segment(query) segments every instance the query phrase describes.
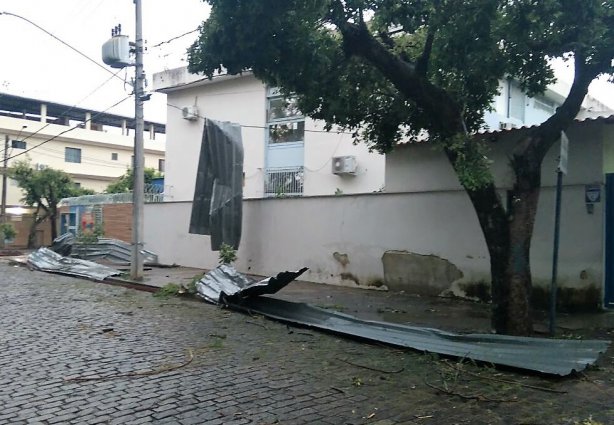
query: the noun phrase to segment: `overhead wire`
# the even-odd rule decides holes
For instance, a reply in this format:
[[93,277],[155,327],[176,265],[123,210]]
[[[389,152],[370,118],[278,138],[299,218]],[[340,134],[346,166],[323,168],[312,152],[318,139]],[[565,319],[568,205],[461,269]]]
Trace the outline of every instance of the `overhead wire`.
[[117,106],[132,97],[131,96],[127,96],[110,106],[104,110],[96,113],[89,118],[78,124],[63,131],[52,137],[45,140],[38,144],[19,153],[6,158],[5,160],[10,160],[25,154],[67,133],[76,129],[80,128],[81,125],[86,123],[92,120],[105,113],[109,110]]
[[168,44],[174,41],[183,37],[194,33],[198,31],[199,31],[200,27],[195,29],[179,35],[158,43],[150,47],[151,48],[157,48],[165,44]]
[[[331,130],[330,131],[324,130],[316,130],[304,129],[305,132],[315,133],[336,134],[341,134],[352,135],[355,133],[345,131],[341,131]],[[268,126],[256,125],[252,125],[236,123],[239,126],[243,128],[266,129],[268,129]],[[167,103],[167,106],[171,107],[178,110],[183,110],[183,108],[173,104]],[[206,120],[207,118],[197,113],[195,116],[201,119]]]
[[[68,113],[78,107],[78,105],[90,97],[104,86],[116,75],[122,70],[120,69],[110,77],[74,105],[69,108],[62,113],[57,118],[65,117]],[[23,142],[29,139],[42,131],[46,128],[53,124],[49,122],[37,130],[30,133],[22,139],[18,140],[19,142]],[[5,151],[1,149],[0,154],[1,154]]]
[[61,39],[49,31],[40,26],[34,22],[20,15],[9,12],[4,11],[0,11],[0,15],[12,16],[22,20],[34,26],[38,29],[50,36],[59,42],[102,69],[106,72],[113,74],[113,72],[109,69],[78,49],[66,42]]
[[[94,165],[102,167],[113,168],[124,168],[129,167],[129,164],[124,163],[120,161],[105,160],[100,158],[95,158],[90,156],[82,155],[81,157],[82,163]],[[60,150],[55,149],[46,147],[37,148],[44,153],[49,156],[53,156],[57,158],[64,158],[65,154]]]
[[[303,168],[308,171],[312,173],[318,173],[328,165],[332,160],[332,156],[334,156],[338,150],[343,140],[343,135],[349,135],[353,136],[354,134],[350,132],[342,131],[338,131],[314,130],[304,129],[305,132],[316,133],[324,133],[332,135],[336,134],[340,136],[332,155],[331,158],[327,159],[322,165],[314,169],[304,166]],[[268,126],[249,125],[243,124],[236,124],[243,128],[268,129]],[[184,109],[174,104],[167,103],[167,106],[180,110]],[[196,116],[201,119],[205,120],[205,117],[197,113]],[[250,176],[250,178],[255,176],[261,172],[257,170],[257,172]]]
[[[5,15],[14,17],[22,20],[30,24],[72,50],[89,61],[112,75],[75,104],[60,114],[58,118],[64,117],[71,111],[107,84],[114,78],[119,79],[124,85],[124,91],[125,89],[127,75],[123,78],[118,76],[123,68],[115,72],[112,71],[75,47],[64,41],[54,34],[29,19],[14,13],[4,11],[0,11],[0,15]],[[82,125],[96,118],[122,103],[131,97],[130,94],[104,110],[96,113],[89,118],[72,127],[65,130],[60,133],[14,155],[12,153],[13,150],[11,145],[11,155],[4,159],[7,160],[13,159],[26,154],[35,149],[45,150],[49,152],[55,150],[41,147],[47,143],[65,134],[78,128]],[[99,159],[89,158],[100,163],[107,163],[109,167],[125,167],[125,164],[116,164],[112,162]],[[23,142],[39,133],[52,123],[48,123],[31,134],[18,141]],[[181,35],[160,44],[161,45],[197,31],[198,30],[194,30]],[[96,7],[97,8],[102,4],[104,0],[100,0]],[[1,152],[0,153],[4,153],[6,149]],[[87,159],[88,157],[82,157]]]
[[[20,15],[4,11],[0,11],[0,15],[12,16],[22,20],[30,24],[69,48],[78,54],[107,72],[111,74],[111,76],[74,105],[65,111],[59,116],[60,118],[66,116],[69,112],[78,107],[78,105],[94,94],[115,77],[124,83],[124,90],[125,88],[125,83],[126,79],[118,76],[118,74],[122,71],[121,67],[116,73],[112,71],[73,46],[58,37],[49,31],[40,26],[34,22]],[[52,123],[48,123],[36,131],[30,134],[19,141],[24,141],[32,137],[48,127]],[[0,153],[4,153],[3,149]]]

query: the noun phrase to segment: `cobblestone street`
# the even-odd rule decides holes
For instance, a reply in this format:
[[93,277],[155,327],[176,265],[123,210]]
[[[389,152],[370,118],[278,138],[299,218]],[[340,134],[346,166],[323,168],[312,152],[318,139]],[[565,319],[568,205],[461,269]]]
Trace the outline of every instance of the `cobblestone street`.
[[582,424],[591,417],[603,423],[614,423],[613,354],[611,349],[603,356],[599,367],[574,378],[556,379],[527,375],[514,371],[503,371],[323,334],[225,310],[192,300],[155,298],[149,293],[37,272],[0,263],[1,286],[0,299],[0,423],[138,424],[143,423],[218,424],[391,424]]

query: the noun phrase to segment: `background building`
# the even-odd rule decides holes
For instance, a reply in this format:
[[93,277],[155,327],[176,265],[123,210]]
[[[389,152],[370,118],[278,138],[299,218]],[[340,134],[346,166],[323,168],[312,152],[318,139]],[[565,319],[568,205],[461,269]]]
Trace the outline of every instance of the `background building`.
[[[50,167],[64,171],[71,175],[79,186],[99,192],[104,191],[109,183],[126,172],[132,163],[134,139],[134,119],[127,117],[7,94],[0,94],[0,146],[7,142],[8,150],[2,149],[9,166],[15,161],[27,159],[37,168]],[[164,172],[165,148],[165,124],[146,122],[145,147],[145,166]],[[14,181],[9,181],[7,192],[7,204],[8,208],[21,206],[22,193]]]
[[[385,190],[386,161],[384,155],[369,151],[364,143],[354,144],[351,135],[345,132],[324,132],[324,123],[302,116],[291,99],[284,99],[275,88],[269,88],[249,73],[241,75],[219,75],[212,79],[189,73],[186,66],[153,74],[154,90],[167,94],[167,129],[169,141],[167,148],[168,159],[165,176],[165,199],[175,201],[192,200],[203,128],[205,118],[242,124],[244,154],[244,199],[254,198],[292,196],[317,196],[379,192]],[[499,87],[500,93],[492,101],[492,111],[485,113],[485,130],[490,131],[523,127],[539,124],[552,115],[565,98],[570,87],[561,81],[549,87],[543,95],[530,97],[522,91],[519,84],[512,80],[502,80]],[[588,95],[577,118],[583,118],[610,115],[613,111]]]
[[[291,102],[282,98],[276,90],[270,89],[250,74],[239,76],[220,76],[210,80],[202,76],[190,74],[185,67],[154,74],[154,90],[167,94],[168,113],[167,118],[168,139],[167,156],[174,159],[167,162],[165,177],[165,200],[184,201],[193,199],[196,172],[205,118],[241,124],[244,150],[244,198],[292,196],[311,196],[373,192],[381,190],[384,183],[384,156],[370,152],[364,144],[354,145],[350,134],[324,131],[324,124],[301,115]],[[337,172],[332,168],[338,166]]]

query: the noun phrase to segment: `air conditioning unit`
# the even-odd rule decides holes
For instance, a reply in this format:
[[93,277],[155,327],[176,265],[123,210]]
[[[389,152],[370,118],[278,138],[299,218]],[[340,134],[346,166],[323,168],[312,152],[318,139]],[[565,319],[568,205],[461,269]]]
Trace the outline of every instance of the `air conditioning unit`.
[[195,106],[187,106],[182,109],[182,117],[187,120],[192,121],[197,120],[199,116],[198,112],[198,108]]
[[44,170],[44,169],[48,168],[48,166],[44,164],[36,163],[34,166],[35,170],[40,171]]
[[342,156],[338,157],[332,157],[332,173],[338,175],[355,175],[357,168],[357,164],[355,156]]

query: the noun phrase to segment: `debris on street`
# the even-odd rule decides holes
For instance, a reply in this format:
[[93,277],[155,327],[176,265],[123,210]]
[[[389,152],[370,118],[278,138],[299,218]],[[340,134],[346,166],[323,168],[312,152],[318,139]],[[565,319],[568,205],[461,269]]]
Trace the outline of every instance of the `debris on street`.
[[[116,265],[129,265],[131,260],[131,245],[121,240],[109,238],[97,238],[95,241],[87,242],[77,240],[72,233],[67,232],[54,239],[49,249],[65,257],[70,256],[86,260],[97,261],[103,260]],[[153,252],[143,249],[140,251],[144,264],[150,265],[154,265],[158,264],[158,256]]]
[[197,286],[199,295],[209,302],[252,314],[260,314],[269,318],[296,325],[309,327],[368,340],[421,351],[522,369],[548,374],[564,376],[581,371],[596,362],[600,354],[607,350],[611,341],[599,340],[563,340],[488,334],[457,334],[436,329],[360,319],[356,317],[306,304],[259,296],[265,294],[273,294],[301,275],[306,269],[295,272],[284,272],[256,283],[230,266],[222,265],[204,276]]
[[112,276],[120,275],[121,272],[113,268],[95,263],[95,262],[73,258],[65,257],[47,248],[43,247],[30,254],[27,259],[27,264],[37,270],[48,272],[87,278],[101,281]]
[[[131,252],[132,248],[129,243],[117,239],[105,238],[98,238],[97,242],[87,243],[77,243],[73,245],[71,256],[87,260],[96,261],[104,260],[115,265],[129,265],[131,260]],[[143,259],[144,264],[149,265],[154,265],[158,264],[158,255],[151,251],[143,249],[139,251]]]
[[304,268],[293,272],[288,271],[279,273],[277,276],[264,279],[260,281],[254,281],[237,271],[231,266],[223,264],[206,274],[196,285],[199,296],[212,303],[226,305],[230,303],[240,303],[241,300],[260,295],[269,294],[274,294],[304,273],[308,269]]
[[68,232],[55,238],[52,242],[50,249],[60,255],[67,257],[71,255],[72,249],[75,242],[75,237],[72,233]]

